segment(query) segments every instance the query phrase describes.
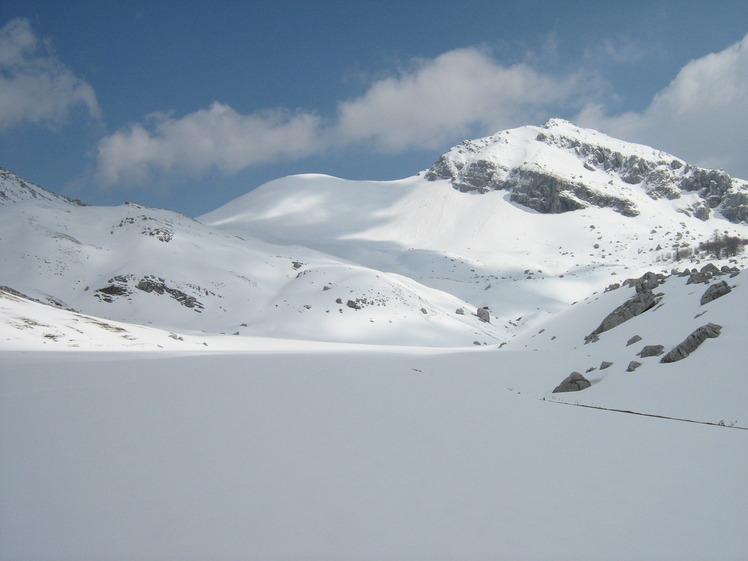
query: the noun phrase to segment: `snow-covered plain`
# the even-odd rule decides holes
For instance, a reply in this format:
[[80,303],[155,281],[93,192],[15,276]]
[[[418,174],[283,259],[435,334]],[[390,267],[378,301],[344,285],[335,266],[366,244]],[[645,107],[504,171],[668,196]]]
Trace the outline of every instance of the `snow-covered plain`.
[[[747,431],[565,406],[538,398],[532,358],[523,353],[381,350],[348,352],[341,350],[210,354],[4,353],[1,396],[2,449],[0,521],[3,559],[262,559],[391,560],[434,559],[742,559],[748,547],[745,458]],[[547,374],[544,381],[553,385],[558,377]]]
[[[671,248],[710,239],[714,230],[748,238],[746,223],[731,224],[717,214],[705,222],[685,213],[695,195],[654,199],[615,177],[609,179],[544,145],[522,150],[511,138],[536,138],[537,130],[524,128],[495,135],[504,144],[486,147],[514,165],[544,165],[630,198],[641,212],[634,218],[594,206],[558,215],[541,214],[511,202],[505,192],[461,193],[444,180],[428,181],[421,176],[393,182],[350,182],[323,175],[279,179],[197,220],[132,204],[110,209],[81,207],[0,172],[0,388],[0,560],[288,560],[392,561],[597,560],[744,560],[748,549],[748,376],[746,256],[715,260],[702,253],[676,261]],[[664,274],[654,307],[585,343],[588,336],[611,311],[634,296],[635,286],[604,289],[650,270]],[[646,345],[662,345],[666,353],[707,322],[722,329],[682,361],[667,364],[639,354]],[[595,142],[642,157],[669,157],[588,131],[575,131],[581,142]],[[581,392],[551,393],[572,372],[582,373],[593,385]],[[700,268],[709,263],[721,268],[705,285],[669,271]],[[731,292],[702,305],[706,286],[724,281]],[[476,309],[491,306],[491,324],[478,320]]]

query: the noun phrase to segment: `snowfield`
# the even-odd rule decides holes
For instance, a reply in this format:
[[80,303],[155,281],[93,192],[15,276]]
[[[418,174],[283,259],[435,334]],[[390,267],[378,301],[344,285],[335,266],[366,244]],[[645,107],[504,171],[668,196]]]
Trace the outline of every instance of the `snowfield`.
[[[173,560],[268,561],[722,560],[743,561],[748,551],[748,344],[748,258],[744,253],[716,256],[697,247],[716,237],[746,238],[747,184],[712,170],[699,170],[664,153],[552,120],[544,127],[524,127],[454,147],[427,172],[395,182],[353,182],[322,175],[292,176],[269,183],[198,219],[133,203],[111,208],[84,207],[0,169],[0,561],[151,561]],[[587,386],[580,391],[553,392],[571,374]],[[539,212],[545,203],[539,191],[564,212]]]
[[2,558],[7,559],[337,559],[341,560],[420,559],[741,559],[748,548],[745,456],[747,431],[566,406],[537,398],[523,353],[404,351],[389,350],[348,352],[340,351],[213,354],[5,353],[2,380]]

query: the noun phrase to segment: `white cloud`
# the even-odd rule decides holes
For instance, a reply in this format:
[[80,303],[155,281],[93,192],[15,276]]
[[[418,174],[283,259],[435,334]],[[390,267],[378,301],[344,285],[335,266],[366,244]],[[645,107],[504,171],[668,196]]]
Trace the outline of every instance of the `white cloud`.
[[643,113],[632,112],[611,116],[602,105],[592,105],[585,108],[575,119],[579,125],[596,128],[614,136],[654,146],[702,166],[720,168],[740,177],[748,178],[748,69],[748,34],[741,41],[720,52],[711,54],[689,62],[666,88],[659,92]]
[[243,115],[226,105],[215,102],[207,109],[199,110],[178,119],[161,114],[150,115],[149,126],[134,124],[101,140],[98,146],[98,161],[97,180],[103,187],[123,183],[144,184],[156,178],[172,176],[179,177],[200,176],[213,168],[230,175],[253,165],[283,159],[292,159],[309,155],[319,149],[319,119],[311,114],[276,111]]
[[71,109],[79,106],[87,109],[92,116],[99,118],[100,110],[93,88],[85,81],[77,77],[52,54],[47,44],[35,35],[28,20],[19,18],[12,20],[0,29],[0,131],[25,122],[48,124],[64,122],[69,116]]
[[339,104],[338,136],[344,141],[366,141],[385,151],[397,151],[410,148],[433,148],[439,146],[447,139],[466,134],[474,126],[485,132],[494,132],[499,129],[532,121],[550,105],[568,98],[575,86],[573,80],[564,82],[538,72],[524,64],[502,66],[480,49],[466,48],[447,52],[432,60],[421,61],[414,71],[378,81],[361,97]]
[[575,88],[573,80],[563,82],[537,72],[525,64],[501,66],[482,50],[467,48],[448,52],[434,59],[418,61],[412,71],[375,81],[361,97],[339,103],[336,122],[322,128],[321,119],[311,113],[278,111],[242,115],[227,105],[218,103],[179,118],[158,115],[150,124],[134,124],[101,140],[98,147],[97,176],[99,184],[106,186],[121,184],[145,184],[157,177],[202,175],[213,168],[230,175],[254,165],[281,160],[291,160],[328,150],[364,143],[382,151],[398,151],[414,148],[435,148],[445,141],[466,134],[473,128],[492,133],[499,129],[547,117],[544,107],[569,98]]

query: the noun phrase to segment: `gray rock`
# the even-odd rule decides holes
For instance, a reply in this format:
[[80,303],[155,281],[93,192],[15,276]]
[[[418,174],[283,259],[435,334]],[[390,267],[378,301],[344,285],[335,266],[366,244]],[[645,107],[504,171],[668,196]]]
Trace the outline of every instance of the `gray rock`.
[[641,367],[641,363],[637,361],[631,361],[628,366],[626,371],[628,372],[632,372],[636,370],[640,365]]
[[593,332],[585,338],[586,342],[594,341],[599,334],[614,328],[628,320],[643,313],[655,306],[657,302],[655,296],[651,290],[645,288],[613,311],[611,312]]
[[167,294],[184,306],[200,313],[204,307],[202,303],[195,298],[178,289],[168,286],[164,279],[152,276],[148,276],[141,279],[135,287],[140,290],[149,293],[155,293],[160,295]]
[[669,363],[678,361],[687,357],[703,343],[707,338],[715,338],[719,336],[721,332],[722,326],[713,323],[709,323],[698,328],[692,333],[681,343],[675,347],[660,360],[661,363]]
[[361,305],[357,302],[353,300],[348,300],[346,304],[347,307],[357,310],[361,309]]
[[[612,149],[586,142],[583,138],[558,129],[553,121],[549,121],[531,142],[540,142],[564,149],[579,158],[580,170],[593,170],[619,178],[628,184],[639,185],[651,199],[679,199],[683,193],[696,193],[699,199],[683,211],[702,220],[711,220],[713,208],[733,223],[748,222],[748,188],[744,182],[733,178],[721,171],[698,168],[666,155],[645,158],[631,154],[627,155]],[[530,162],[509,168],[507,163],[494,158],[484,151],[488,147],[506,141],[500,133],[494,136],[472,141],[466,141],[440,157],[424,175],[427,180],[447,179],[457,190],[483,193],[493,190],[507,190],[512,201],[543,213],[556,213],[567,212],[590,206],[609,208],[626,216],[635,216],[639,213],[633,201],[596,190],[576,179],[558,176],[551,170],[538,169]]]
[[464,310],[463,308],[459,308],[454,312],[458,315],[464,315]]
[[708,273],[696,272],[692,272],[687,280],[686,284],[696,284],[700,283],[707,284],[711,279],[711,275]]
[[662,355],[664,352],[664,345],[646,345],[637,355],[643,358]]
[[642,337],[638,335],[636,335],[632,337],[627,341],[626,346],[629,346],[634,344],[642,340]]
[[705,292],[702,296],[700,300],[701,305],[708,303],[727,294],[732,290],[725,280],[719,282],[709,286]]
[[584,376],[577,372],[573,372],[566,378],[554,389],[552,393],[559,393],[580,391],[591,386],[591,384]]
[[488,307],[477,308],[477,315],[480,320],[486,322],[486,323],[490,323],[490,311]]
[[600,366],[600,370],[603,370],[608,368],[613,365],[613,362],[605,361],[603,361]]
[[647,272],[640,278],[636,280],[633,284],[637,293],[642,292],[647,290],[651,291],[663,283],[666,277],[659,273]]

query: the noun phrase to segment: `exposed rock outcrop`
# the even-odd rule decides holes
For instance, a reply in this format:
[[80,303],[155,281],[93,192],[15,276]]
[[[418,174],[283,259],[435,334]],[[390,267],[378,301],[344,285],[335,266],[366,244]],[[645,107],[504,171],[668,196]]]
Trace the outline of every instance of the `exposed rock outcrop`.
[[145,277],[138,282],[135,288],[149,293],[154,292],[158,294],[168,294],[183,306],[193,309],[199,313],[204,308],[203,304],[193,297],[178,289],[168,286],[163,278]]
[[200,312],[204,309],[204,305],[194,297],[176,288],[167,285],[165,279],[152,276],[146,276],[135,282],[136,277],[132,275],[118,275],[108,280],[106,286],[95,291],[95,296],[101,300],[109,303],[113,302],[115,297],[121,297],[133,294],[133,289],[137,289],[148,293],[155,293],[160,295],[167,294],[182,305],[195,311]]
[[637,361],[631,361],[628,366],[626,372],[632,372],[634,371],[639,367],[643,364]]
[[710,285],[702,296],[700,300],[701,305],[706,304],[723,296],[727,294],[732,290],[725,280]]
[[577,372],[573,372],[566,378],[554,389],[552,393],[558,393],[580,391],[591,386],[591,384],[584,376]]
[[669,363],[678,361],[687,357],[703,343],[707,338],[715,338],[719,336],[721,332],[722,326],[713,323],[709,323],[698,328],[692,333],[681,343],[675,347],[660,360],[661,363]]
[[490,323],[490,311],[488,307],[477,308],[477,315],[480,320],[487,323]]
[[664,345],[646,345],[637,355],[643,358],[662,355],[664,352]]
[[[735,223],[748,221],[748,184],[721,171],[696,168],[664,152],[643,150],[641,146],[613,140],[595,131],[582,129],[560,119],[552,119],[540,129],[529,127],[500,132],[492,136],[462,143],[440,157],[424,175],[427,180],[447,179],[459,191],[484,193],[495,190],[508,191],[512,202],[526,206],[542,213],[563,213],[591,206],[611,209],[625,216],[636,216],[640,213],[634,202],[605,188],[605,184],[638,185],[650,199],[680,199],[683,193],[697,193],[700,199],[679,210],[702,220],[711,219],[713,209],[718,210],[727,219]],[[514,159],[516,153],[531,154],[550,150],[570,153],[579,160],[577,173],[555,172],[543,165],[542,161]],[[534,138],[529,132],[538,131]]]
[[645,288],[630,299],[625,302],[608,315],[596,329],[584,339],[586,343],[592,342],[597,340],[599,334],[614,328],[628,320],[643,313],[656,305],[657,301],[651,290]]
[[642,337],[638,335],[634,335],[627,341],[626,346],[630,346],[642,340]]

